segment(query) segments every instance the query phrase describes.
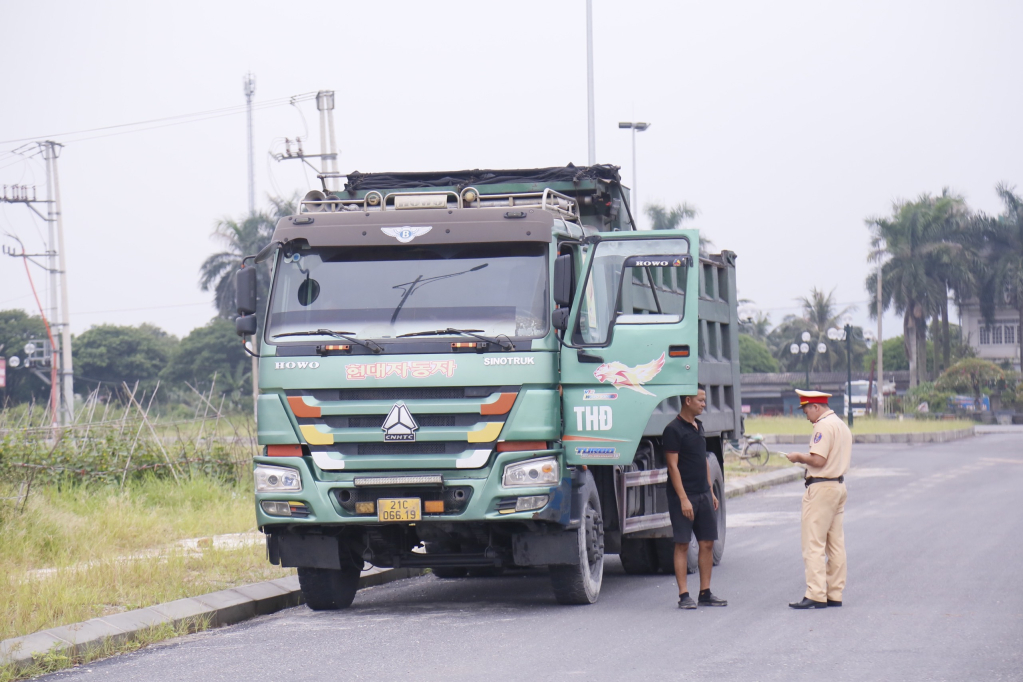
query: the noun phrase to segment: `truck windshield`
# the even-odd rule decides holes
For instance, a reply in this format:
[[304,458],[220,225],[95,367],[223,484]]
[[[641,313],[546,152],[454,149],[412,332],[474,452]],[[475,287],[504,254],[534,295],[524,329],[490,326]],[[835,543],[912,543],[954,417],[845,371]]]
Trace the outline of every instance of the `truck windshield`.
[[267,325],[267,339],[276,344],[275,335],[323,328],[344,330],[359,338],[394,338],[401,334],[448,328],[479,330],[483,335],[525,339],[545,336],[549,324],[546,243],[498,243],[494,244],[470,244],[306,249],[280,258],[274,282]]

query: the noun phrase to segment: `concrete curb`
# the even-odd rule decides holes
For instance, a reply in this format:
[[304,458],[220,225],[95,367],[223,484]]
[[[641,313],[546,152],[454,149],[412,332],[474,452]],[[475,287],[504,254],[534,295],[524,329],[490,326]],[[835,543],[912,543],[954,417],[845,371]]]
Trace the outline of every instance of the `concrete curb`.
[[[303,604],[297,576],[290,577],[248,585],[166,603],[42,631],[20,637],[0,641],[0,667],[11,666],[20,669],[30,667],[36,659],[52,651],[67,655],[81,655],[110,641],[117,643],[126,641],[147,629],[167,624],[178,626],[187,619],[209,618],[211,627],[225,626]],[[764,488],[801,479],[804,474],[803,468],[795,466],[750,476],[725,483],[725,497],[731,498]],[[364,572],[360,579],[360,589],[422,575],[424,570],[401,568],[397,569],[374,569]]]
[[725,487],[725,498],[731,498],[761,489],[802,479],[806,471],[798,465],[781,469],[748,476],[740,479],[726,482]]
[[[81,655],[108,642],[121,643],[148,629],[166,624],[178,626],[187,619],[208,619],[212,627],[225,626],[303,604],[297,575],[248,585],[166,603],[42,631],[20,637],[0,641],[0,667],[11,666],[20,669],[29,667],[40,657],[52,651],[65,655]],[[375,569],[364,572],[360,579],[360,589],[420,575],[423,570],[405,569]]]
[[[967,429],[927,432],[909,433],[863,434],[854,435],[853,443],[941,443],[954,441],[974,436],[976,432],[975,426]],[[764,442],[768,444],[807,444],[809,440],[809,434],[764,434]]]

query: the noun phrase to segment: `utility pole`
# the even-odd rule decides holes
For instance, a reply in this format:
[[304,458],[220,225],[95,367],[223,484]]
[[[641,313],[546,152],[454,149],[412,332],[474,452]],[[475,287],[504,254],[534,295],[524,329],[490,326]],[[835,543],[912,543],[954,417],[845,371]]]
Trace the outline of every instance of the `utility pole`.
[[254,168],[253,113],[252,105],[255,92],[255,77],[251,72],[246,75],[243,83],[246,100],[247,110],[247,132],[248,174],[248,210],[251,217],[255,212],[255,187]]
[[[0,203],[23,203],[47,223],[47,247],[45,252],[46,266],[34,262],[49,273],[48,292],[48,315],[43,310],[40,302],[40,311],[50,330],[58,330],[61,338],[59,345],[54,337],[50,337],[51,389],[51,425],[55,430],[58,425],[70,425],[74,418],[74,396],[72,354],[66,262],[57,158],[62,144],[50,140],[35,143],[44,158],[46,169],[46,200],[36,199],[34,188],[30,199],[26,186],[12,186],[8,195],[8,186],[4,186]],[[34,206],[38,203],[47,204],[45,216]],[[21,255],[5,249],[7,255],[27,257],[23,248]]]
[[878,259],[876,281],[877,334],[877,366],[878,388],[876,398],[877,403],[877,408],[875,413],[879,418],[883,418],[885,413],[883,367],[883,350],[882,319],[883,315],[882,304],[882,256],[880,244],[878,250]]
[[594,75],[593,48],[592,9],[592,0],[586,0],[586,31],[587,53],[587,80],[588,132],[588,166],[596,165],[595,136]]
[[[247,144],[248,166],[248,216],[254,216],[256,210],[255,199],[253,120],[253,112],[252,107],[255,90],[255,77],[250,71],[245,77],[243,84],[247,108]],[[251,376],[253,407],[255,419],[258,397],[258,358],[253,355],[251,359]],[[258,355],[258,346],[253,339],[253,351]]]
[[67,273],[59,178],[57,164],[58,149],[62,146],[53,141],[46,141],[49,148],[50,167],[53,180],[53,208],[57,233],[57,247],[59,262],[61,313],[60,331],[61,335],[61,353],[60,374],[63,399],[61,407],[61,425],[71,425],[74,420],[74,390],[68,292]]
[[325,161],[324,170],[329,172],[333,177],[328,179],[333,181],[324,184],[329,189],[336,190],[338,182],[338,169],[336,149],[336,141],[334,129],[334,91],[323,90],[318,92],[316,96],[316,105],[320,115],[320,156]]

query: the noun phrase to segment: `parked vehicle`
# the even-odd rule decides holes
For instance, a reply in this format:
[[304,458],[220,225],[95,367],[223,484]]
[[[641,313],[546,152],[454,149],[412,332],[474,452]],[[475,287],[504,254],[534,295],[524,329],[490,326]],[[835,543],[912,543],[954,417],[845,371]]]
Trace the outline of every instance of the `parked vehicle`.
[[[726,542],[721,442],[741,436],[735,265],[732,251],[700,258],[697,230],[635,231],[616,166],[560,168],[430,173],[350,174],[343,192],[310,191],[297,215],[280,219],[270,244],[252,260],[272,263],[272,286],[259,345],[258,437],[265,450],[255,461],[257,519],[273,564],[296,567],[306,602],[314,609],[344,608],[352,602],[364,562],[385,567],[430,567],[441,578],[524,566],[546,566],[559,603],[592,603],[599,597],[605,554],[618,554],[629,573],[671,571],[672,544],[664,484],[667,478],[660,436],[680,408],[680,397],[706,389],[708,460],[720,504],[717,561]],[[239,272],[239,334],[255,333],[255,267]]]

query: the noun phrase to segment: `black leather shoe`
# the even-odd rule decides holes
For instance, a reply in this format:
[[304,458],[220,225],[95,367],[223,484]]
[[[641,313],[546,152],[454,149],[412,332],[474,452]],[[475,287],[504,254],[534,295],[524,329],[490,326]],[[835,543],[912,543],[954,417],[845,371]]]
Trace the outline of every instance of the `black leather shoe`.
[[841,607],[842,605],[842,601],[840,600],[834,600],[828,599],[826,603],[828,607]]
[[728,602],[708,592],[707,594],[698,598],[698,602],[699,606],[705,606],[722,607],[727,606]]
[[790,603],[789,607],[796,609],[818,609],[827,608],[827,602],[810,600],[810,599],[804,597],[801,601],[794,603]]
[[696,609],[697,606],[693,599],[687,594],[684,596],[680,596],[678,606],[678,608],[683,609]]

